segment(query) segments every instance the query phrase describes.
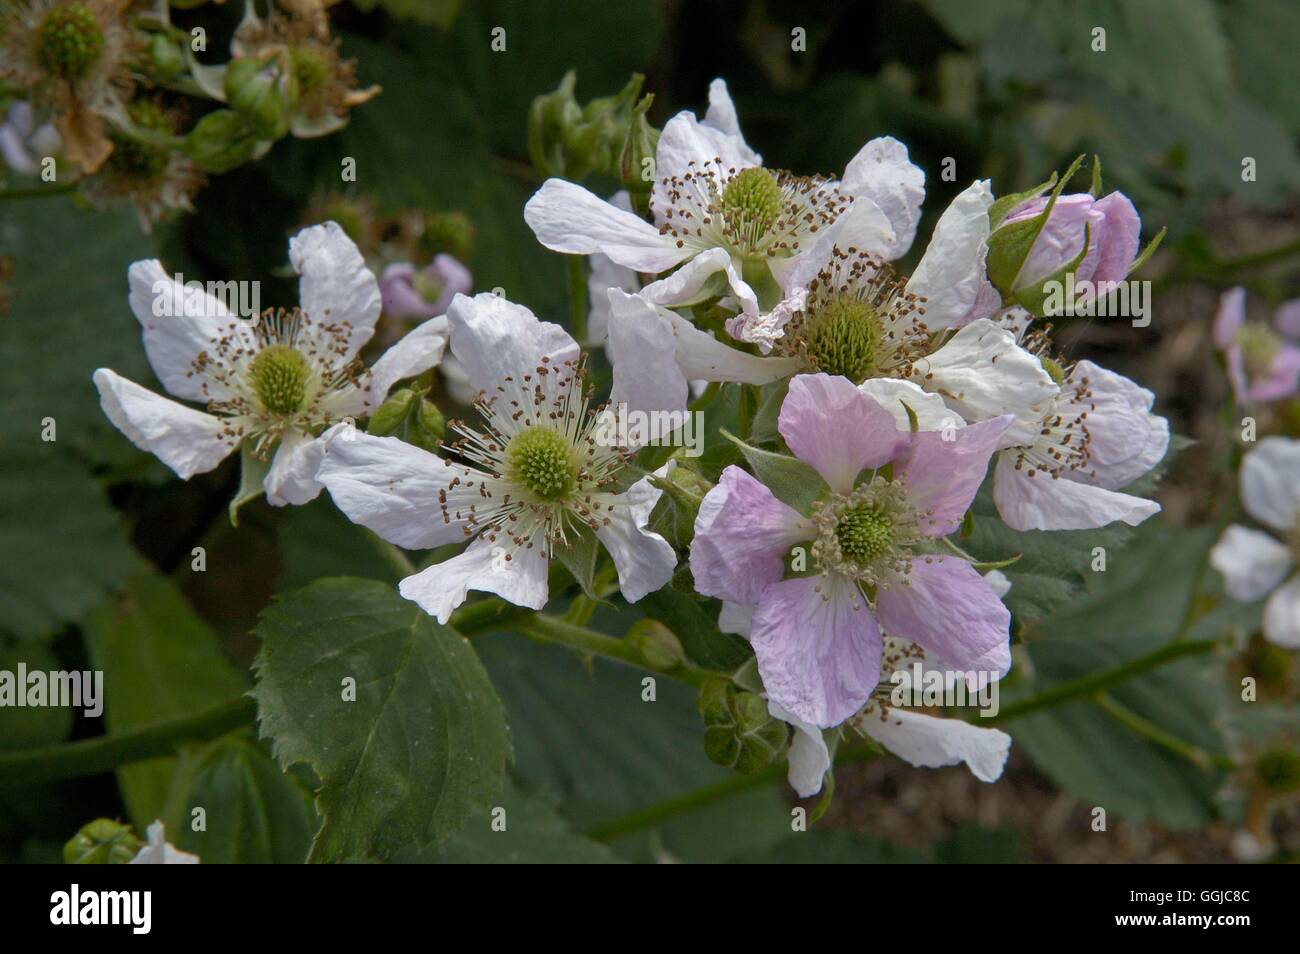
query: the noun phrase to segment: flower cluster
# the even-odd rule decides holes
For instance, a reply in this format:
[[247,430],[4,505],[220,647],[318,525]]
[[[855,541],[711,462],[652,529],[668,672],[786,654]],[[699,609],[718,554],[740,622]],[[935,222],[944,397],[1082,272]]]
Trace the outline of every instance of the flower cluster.
[[[168,279],[156,261],[131,266],[131,298],[156,375],[171,395],[206,407],[188,408],[101,369],[95,376],[106,414],[133,441],[188,478],[241,448],[247,468],[268,461],[261,483],[272,505],[304,503],[325,487],[342,513],[395,546],[435,552],[398,589],[443,624],[477,590],[536,611],[549,601],[558,560],[594,599],[589,570],[606,554],[624,600],[632,604],[685,575],[700,598],[721,600],[720,630],[745,635],[755,657],[755,684],[733,685],[701,702],[712,731],[742,725],[774,755],[789,746],[790,780],[802,795],[817,791],[842,731],[860,732],[919,766],[965,763],[984,781],[999,777],[1011,740],[998,730],[908,709],[890,695],[895,675],[917,666],[983,692],[1009,672],[1013,657],[1004,578],[972,560],[955,540],[991,470],[992,505],[1011,530],[1073,530],[1143,522],[1160,507],[1129,488],[1164,458],[1170,433],[1148,390],[1091,362],[1065,360],[1040,325],[1042,284],[1063,275],[1118,281],[1139,261],[1137,215],[1124,195],[1063,195],[1068,176],[1010,200],[996,200],[989,181],[971,182],[947,207],[910,275],[897,265],[915,242],[926,176],[894,138],[868,141],[837,179],[768,168],[743,137],[724,82],[714,81],[705,120],[683,111],[652,137],[654,181],[643,193],[605,201],[566,179],[550,178],[528,202],[524,217],[547,248],[592,258],[591,299],[613,376],[608,404],[595,404],[580,343],[567,331],[498,294],[468,295],[470,276],[452,260],[436,257],[427,268],[389,263],[378,280],[345,230],[333,222],[307,228],[289,244],[301,305],[244,323],[205,298],[160,317],[149,294]],[[656,455],[639,428],[618,426],[639,415],[682,415],[700,381],[732,389],[752,408],[761,397],[774,408],[770,434],[742,419],[740,440],[710,468]],[[399,437],[380,423],[390,387],[442,363],[445,349],[471,391],[474,419],[449,421],[436,445]],[[421,323],[366,369],[359,358],[382,311]],[[683,539],[657,519],[669,502],[691,511]],[[643,108],[629,112],[640,84],[614,112],[643,124]]]
[[71,180],[56,164],[64,159],[79,169],[79,188],[93,206],[104,208],[125,201],[133,205],[146,229],[178,210],[187,210],[209,174],[222,173],[266,153],[283,136],[320,136],[345,126],[350,109],[377,95],[379,88],[357,89],[354,62],[341,57],[330,32],[323,5],[314,1],[285,3],[262,18],[251,0],[233,40],[229,62],[217,66],[199,62],[208,45],[203,27],[188,33],[171,24],[168,5],[129,0],[18,0],[0,12],[0,81],[24,91],[24,98],[10,104],[0,134],[0,151],[9,170],[25,175],[40,174],[45,181]]

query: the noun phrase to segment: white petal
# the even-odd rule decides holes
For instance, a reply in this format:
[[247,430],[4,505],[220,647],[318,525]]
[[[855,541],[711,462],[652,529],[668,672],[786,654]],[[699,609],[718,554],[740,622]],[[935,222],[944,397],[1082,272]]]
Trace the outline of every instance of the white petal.
[[923,170],[911,162],[905,145],[892,137],[881,137],[867,142],[847,165],[841,185],[843,189],[857,198],[864,196],[872,200],[886,215],[895,235],[895,240],[883,255],[889,261],[906,254],[914,239],[925,195]]
[[957,196],[941,216],[935,227],[930,243],[907,284],[907,291],[926,298],[925,322],[932,332],[954,326],[962,320],[977,302],[984,281],[989,230],[988,211],[994,200],[986,179],[976,182]]
[[806,293],[807,288],[836,257],[835,249],[845,250],[852,248],[881,255],[897,245],[896,233],[887,215],[872,199],[864,195],[855,198],[852,204],[828,227],[822,230],[808,249],[791,259],[772,258],[769,263],[787,297],[796,296],[801,289]]
[[367,401],[367,408],[375,408],[385,400],[392,385],[403,379],[415,376],[441,363],[449,338],[449,321],[444,315],[432,318],[422,323],[403,337],[377,359],[371,368]]
[[1007,525],[1016,530],[1069,530],[1098,528],[1119,520],[1134,527],[1161,510],[1160,504],[1153,501],[1062,477],[1054,478],[1043,471],[1030,478],[1025,470],[1015,470],[1016,452],[1005,451],[999,454],[994,480],[993,497],[1000,516]]
[[610,554],[618,573],[621,592],[626,602],[633,603],[664,586],[671,580],[677,562],[676,551],[663,537],[647,528],[651,513],[662,493],[647,477],[635,482],[624,494],[615,496],[612,509],[604,512],[611,522],[596,531],[597,537]]
[[134,864],[197,864],[201,861],[197,855],[179,850],[165,841],[164,827],[161,821],[155,821],[147,827],[147,843],[129,863]]
[[382,298],[375,275],[367,268],[364,258],[355,244],[337,223],[331,221],[301,230],[290,242],[290,261],[296,273],[300,275],[300,305],[315,325],[345,324],[349,326],[347,350],[338,357],[341,364],[354,357],[371,338],[382,307]]
[[932,768],[954,765],[965,762],[975,777],[984,782],[994,782],[1002,775],[1011,745],[1011,737],[998,729],[980,727],[955,718],[939,718],[891,706],[883,719],[877,711],[869,711],[856,721],[855,725],[900,757],[914,766]]
[[723,600],[718,620],[718,627],[721,632],[741,635],[748,638],[752,628],[752,618],[756,606],[745,605]]
[[460,554],[400,581],[399,592],[404,598],[412,600],[445,625],[454,610],[464,602],[470,589],[493,593],[518,606],[539,610],[545,606],[548,596],[547,577],[548,563],[542,546],[537,544],[529,548],[511,547],[503,536],[496,544],[479,537]]
[[610,289],[611,317],[608,353],[615,370],[611,401],[636,411],[686,411],[689,380],[730,381],[761,385],[793,373],[797,366],[792,359],[755,357],[725,345],[673,312],[654,305],[641,297]]
[[1259,521],[1284,534],[1293,530],[1300,515],[1300,441],[1279,437],[1265,437],[1245,456],[1240,475],[1240,488],[1243,504],[1248,512]]
[[269,469],[263,483],[268,502],[273,506],[296,505],[306,504],[319,495],[322,485],[315,477],[324,457],[325,440],[293,430],[285,432],[276,449]]
[[657,209],[669,208],[671,204],[663,194],[663,179],[684,176],[704,163],[718,160],[717,164],[724,170],[747,168],[758,164],[758,158],[739,135],[727,132],[711,124],[699,122],[691,111],[682,111],[670,119],[661,132],[656,151],[654,196],[653,203]]
[[572,254],[603,254],[616,263],[641,272],[658,273],[674,266],[695,252],[693,248],[678,249],[675,239],[659,233],[657,228],[630,212],[617,208],[578,185],[559,179],[547,180],[525,206],[524,217],[542,245],[552,250]]
[[225,433],[228,425],[219,418],[172,401],[118,375],[110,369],[99,368],[92,377],[99,392],[101,407],[112,423],[140,449],[152,453],[183,479],[212,470],[236,448],[237,442]]
[[909,431],[911,427],[905,404],[916,414],[918,431],[941,431],[947,428],[959,428],[965,426],[965,421],[955,412],[948,407],[942,397],[927,392],[911,381],[889,378],[877,378],[864,381],[858,388],[874,399],[894,416],[896,427],[902,431]]
[[984,578],[990,587],[997,594],[999,598],[1004,598],[1010,591],[1012,587],[1012,582],[999,570],[995,569],[989,571],[984,574]]
[[[587,343],[593,345],[603,345],[607,338],[609,311],[608,289],[612,287],[635,293],[642,286],[637,272],[616,263],[605,255],[597,253],[590,256],[588,284],[589,306],[587,334]],[[629,212],[633,211],[630,196],[624,189],[610,197],[610,204]]]
[[546,356],[553,367],[576,361],[579,355],[578,345],[562,327],[553,323],[539,321],[528,308],[491,293],[482,293],[472,297],[457,294],[448,309],[452,351],[463,367],[473,388],[492,392],[506,377],[532,373]]
[[203,375],[194,373],[195,360],[201,352],[211,351],[219,339],[232,338],[232,348],[255,348],[253,323],[240,320],[220,299],[196,287],[188,289],[166,274],[158,260],[135,261],[128,269],[129,297],[130,306],[142,326],[144,346],[154,372],[168,392],[183,399],[204,403],[229,397],[228,389]]
[[1227,527],[1210,552],[1210,562],[1224,577],[1227,590],[1234,599],[1244,602],[1258,600],[1274,590],[1292,568],[1294,561],[1288,548],[1267,534],[1260,531],[1234,524]]
[[[464,486],[470,481],[477,482],[479,476],[466,468],[451,464],[439,457],[396,438],[367,435],[344,423],[321,435],[327,446],[316,477],[329,491],[336,505],[350,520],[368,528],[386,540],[408,549],[422,549],[466,540],[463,522],[453,517],[459,508],[462,512],[479,499],[476,489]],[[444,519],[439,493],[447,491],[447,515]],[[456,477],[462,484],[453,490],[446,490]]]
[[728,136],[738,141],[737,147],[743,159],[752,164],[760,165],[763,159],[745,143],[740,127],[736,110],[725,81],[720,78],[716,78],[710,83],[708,96],[709,104],[703,124],[713,127]]
[[1147,473],[1162,460],[1168,447],[1169,433],[1167,421],[1149,413],[1154,401],[1154,394],[1131,380],[1087,360],[1080,360],[1071,371],[1065,387],[1086,380],[1093,409],[1088,413],[1089,449],[1089,469],[1095,473],[1087,481],[1112,490],[1123,488]]
[[1023,420],[1041,419],[1049,401],[1060,391],[1036,357],[1018,345],[1013,334],[989,319],[979,319],[962,328],[936,352],[917,362],[914,376],[926,390],[943,396],[949,406],[971,423],[1010,413]]
[[1297,575],[1274,592],[1264,607],[1263,627],[1266,638],[1275,644],[1288,649],[1300,649],[1300,575]]
[[788,782],[800,798],[810,798],[822,789],[824,777],[831,765],[830,753],[820,729],[799,719],[774,701],[768,700],[768,708],[771,716],[787,723],[796,730],[788,752]]
[[720,273],[726,278],[726,287],[737,300],[743,312],[749,314],[758,314],[758,301],[755,293],[736,271],[730,255],[724,248],[712,248],[700,253],[666,277],[644,287],[640,292],[641,296],[652,303],[667,306],[693,304],[700,301],[714,276]]

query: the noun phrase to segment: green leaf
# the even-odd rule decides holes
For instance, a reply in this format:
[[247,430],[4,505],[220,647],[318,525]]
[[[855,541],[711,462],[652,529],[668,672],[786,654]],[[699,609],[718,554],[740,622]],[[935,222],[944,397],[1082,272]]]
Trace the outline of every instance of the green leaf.
[[[310,792],[293,774],[285,772],[250,739],[234,736],[182,755],[173,780],[164,817],[168,838],[176,847],[199,855],[203,863],[300,863],[306,858],[317,823]],[[203,808],[204,830],[193,831],[194,809]]]
[[619,863],[618,859],[609,848],[578,833],[562,818],[552,797],[524,791],[509,784],[491,809],[476,811],[462,829],[442,844],[418,853],[405,851],[394,860],[402,862],[455,863],[592,864]]
[[584,525],[569,535],[569,546],[556,544],[553,552],[555,557],[570,573],[588,599],[595,600],[600,599],[594,588],[594,574],[597,561],[602,548],[593,531]]
[[[752,657],[748,642],[738,634],[722,633],[716,625],[721,604],[716,600],[703,600],[678,587],[676,578],[673,585],[665,587],[645,597],[642,604],[646,612],[663,623],[677,635],[690,659],[700,666],[721,671],[733,671]],[[677,574],[689,576],[689,567],[684,565],[678,569]]]
[[[400,848],[443,840],[459,828],[473,811],[487,805],[501,791],[510,744],[500,701],[468,641],[380,582],[334,577],[318,581],[268,607],[256,631],[264,645],[255,662],[261,733],[272,741],[280,765],[309,764],[320,780],[316,803],[324,822],[312,846],[310,860],[323,861],[392,857]],[[350,686],[355,692],[355,702],[344,699]]]
[[[172,582],[157,575],[133,577],[120,599],[107,600],[87,621],[87,642],[94,668],[104,670],[105,718],[108,732],[120,732],[199,712],[239,696],[247,688],[242,677],[227,660],[212,630],[198,618]],[[131,818],[139,832],[161,816],[177,759],[169,757],[135,762],[118,770],[118,781]]]
[[758,480],[767,486],[777,498],[801,513],[806,513],[810,507],[828,488],[817,471],[808,464],[794,457],[763,450],[750,445],[724,430],[722,434],[737,446],[749,464]]

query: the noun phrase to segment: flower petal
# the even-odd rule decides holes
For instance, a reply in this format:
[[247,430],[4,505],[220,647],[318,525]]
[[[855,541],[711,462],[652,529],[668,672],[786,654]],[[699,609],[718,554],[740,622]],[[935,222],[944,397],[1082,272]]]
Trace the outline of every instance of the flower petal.
[[778,429],[794,454],[814,467],[834,492],[845,493],[851,491],[861,470],[879,467],[893,459],[909,439],[909,434],[896,428],[892,414],[846,378],[819,373],[793,377],[778,418]]
[[1035,356],[1018,345],[1012,332],[989,319],[979,319],[963,327],[938,350],[917,362],[914,377],[926,390],[943,396],[949,405],[969,421],[979,421],[1010,413],[1023,421],[1040,420],[1049,402],[1060,390]]
[[949,766],[965,762],[975,777],[984,782],[992,782],[1001,777],[1011,746],[1011,737],[998,729],[980,727],[955,718],[939,718],[891,706],[883,715],[868,711],[855,724],[887,749],[914,766],[930,768]]
[[616,263],[641,272],[656,273],[671,268],[690,256],[696,249],[678,247],[675,238],[661,234],[657,228],[644,220],[601,199],[582,187],[564,180],[552,178],[547,180],[525,205],[524,217],[541,244],[554,251],[586,255],[601,253]]
[[1263,532],[1234,524],[1227,527],[1210,552],[1210,562],[1224,577],[1227,590],[1234,599],[1244,602],[1258,600],[1274,590],[1290,571],[1295,563],[1289,548]]
[[227,433],[227,424],[221,419],[170,400],[118,375],[110,369],[101,368],[94,371],[93,380],[99,392],[101,407],[112,423],[140,449],[152,453],[183,479],[212,470],[237,447],[237,440]]
[[976,688],[999,678],[1010,669],[1010,613],[991,586],[969,563],[955,556],[916,556],[905,583],[882,585],[877,594],[876,615],[881,629],[889,635],[908,639],[935,655],[944,663],[968,674],[968,681]]
[[1300,339],[1300,298],[1285,301],[1275,312],[1273,321],[1275,329],[1281,334],[1294,339]]
[[909,500],[922,515],[921,531],[931,537],[945,536],[959,527],[988,471],[988,464],[1002,436],[1014,421],[1010,414],[950,431],[923,431],[913,434],[894,475],[906,485]]
[[[321,437],[327,444],[316,478],[328,489],[337,507],[355,523],[365,526],[386,540],[408,549],[422,549],[466,540],[465,521],[454,516],[468,511],[469,504],[481,502],[476,488],[468,486],[481,478],[475,471],[449,463],[435,455],[396,438],[367,435],[345,424],[336,426]],[[440,506],[440,493],[446,491],[446,516]],[[453,489],[448,489],[456,477],[462,482]]]
[[1276,590],[1265,605],[1263,621],[1263,627],[1266,638],[1273,643],[1288,649],[1300,649],[1300,575],[1296,575],[1292,579]]
[[400,380],[417,375],[441,363],[450,335],[448,319],[441,315],[423,322],[399,340],[374,362],[371,368],[366,408],[378,407],[386,398],[391,387]]
[[195,371],[197,355],[211,350],[219,339],[230,338],[234,347],[252,350],[256,346],[252,323],[244,321],[230,311],[224,302],[195,285],[188,288],[166,273],[158,260],[135,261],[128,269],[129,300],[132,310],[142,326],[144,345],[151,367],[168,392],[180,398],[203,403],[227,398],[230,392],[226,387]]
[[737,133],[733,134],[708,123],[700,123],[691,111],[682,111],[673,116],[663,128],[656,149],[655,174],[656,178],[652,193],[652,204],[657,209],[671,208],[672,204],[664,193],[664,180],[698,173],[703,163],[716,161],[715,165],[724,170],[741,170],[758,164],[759,158]]
[[1061,530],[1094,529],[1120,520],[1134,527],[1161,510],[1160,505],[1154,501],[1063,477],[1055,478],[1043,471],[1030,477],[1026,470],[1016,470],[1016,452],[1001,452],[995,469],[993,498],[1000,516],[1007,525],[1016,530]]
[[800,514],[776,498],[768,488],[748,473],[733,465],[723,471],[716,486],[707,493],[697,514],[690,554],[690,563],[696,590],[702,594],[741,604],[756,604],[766,586],[782,579],[784,558],[792,546],[815,537],[815,533]]
[[800,798],[810,798],[821,790],[825,774],[831,767],[830,753],[821,730],[800,719],[770,699],[767,707],[771,716],[788,724],[796,731],[790,745],[787,759],[788,765],[787,780]]
[[621,592],[626,602],[635,603],[647,594],[657,591],[671,580],[677,561],[676,551],[662,536],[648,529],[649,518],[662,492],[645,477],[633,484],[625,493],[615,496],[605,515],[611,521],[596,531],[596,535],[609,553],[617,570]]
[[1221,295],[1213,326],[1213,335],[1216,346],[1222,350],[1227,349],[1233,342],[1237,331],[1245,324],[1246,318],[1245,304],[1246,300],[1246,290],[1242,287],[1235,287],[1226,291]]
[[480,537],[472,542],[462,553],[400,581],[398,589],[403,597],[413,601],[443,624],[447,623],[453,611],[465,601],[470,590],[493,593],[515,605],[537,610],[544,608],[548,598],[547,570],[548,562],[542,545],[536,544],[531,547],[507,547],[502,542],[494,543]]
[[300,275],[300,305],[310,320],[318,326],[349,325],[347,348],[338,356],[337,363],[343,364],[351,360],[371,338],[382,307],[382,298],[376,278],[367,267],[363,256],[355,244],[337,223],[331,221],[301,230],[290,242],[290,260],[295,272]]
[[742,158],[751,164],[760,165],[763,158],[746,144],[740,128],[736,109],[730,96],[726,82],[720,78],[716,78],[710,82],[708,97],[709,104],[703,123],[738,141],[737,146]]
[[888,261],[906,254],[914,239],[925,195],[925,175],[923,170],[911,162],[905,145],[892,137],[879,137],[866,143],[847,165],[841,184],[842,188],[856,198],[866,196],[885,213],[895,235],[895,241],[882,253]]
[[924,320],[932,332],[955,326],[970,312],[977,302],[984,284],[989,230],[988,211],[994,201],[988,180],[975,182],[955,198],[936,223],[930,243],[907,284],[907,291],[926,299]]
[[493,293],[482,293],[472,297],[457,295],[448,308],[451,351],[462,365],[474,389],[491,392],[508,377],[532,373],[547,357],[551,366],[558,367],[579,358],[579,346],[560,325],[538,320],[530,310]]
[[728,290],[738,301],[744,314],[757,315],[759,306],[755,292],[737,273],[729,253],[723,248],[711,248],[698,254],[668,276],[644,287],[639,293],[645,300],[659,305],[672,306],[696,303],[715,274],[721,273],[725,276]]
[[1085,481],[1112,490],[1120,490],[1146,474],[1164,458],[1169,445],[1169,429],[1167,419],[1149,413],[1154,401],[1154,394],[1131,380],[1086,360],[1080,360],[1072,370],[1066,388],[1076,381],[1086,381],[1093,407],[1088,413],[1089,453],[1089,469],[1092,473]]
[[1300,441],[1281,437],[1265,437],[1244,457],[1240,477],[1240,489],[1243,505],[1251,516],[1282,534],[1287,534],[1294,529],[1300,516]]
[[854,584],[824,576],[813,576],[779,581],[766,586],[754,615],[751,637],[763,683],[771,699],[803,721],[822,728],[837,726],[849,718],[865,704],[879,681],[883,645],[877,625]]
[[313,437],[296,430],[289,430],[284,433],[276,449],[269,469],[262,484],[268,501],[272,506],[303,505],[316,498],[322,489],[322,484],[317,480],[316,475],[324,456],[325,442],[324,437]]
[[949,408],[940,396],[926,392],[911,381],[889,378],[869,379],[858,386],[860,390],[872,398],[893,415],[896,427],[901,431],[910,431],[911,421],[906,410],[910,408],[916,416],[918,431],[939,431],[964,427],[966,422]]
[[741,635],[748,639],[752,629],[752,617],[756,607],[723,600],[718,620],[718,627],[721,632]]

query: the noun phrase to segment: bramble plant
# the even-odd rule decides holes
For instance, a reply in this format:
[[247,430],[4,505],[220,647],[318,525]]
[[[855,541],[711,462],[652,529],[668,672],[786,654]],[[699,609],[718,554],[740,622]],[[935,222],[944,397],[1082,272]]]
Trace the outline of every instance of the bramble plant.
[[[1166,233],[1141,217],[1141,202],[1104,185],[1100,156],[1083,153],[1024,192],[994,177],[940,178],[892,134],[867,139],[840,171],[769,164],[751,145],[725,79],[708,84],[704,109],[650,120],[662,97],[637,73],[618,92],[580,104],[573,72],[535,99],[513,141],[532,161],[507,167],[529,194],[508,216],[479,213],[485,190],[449,187],[404,202],[332,185],[312,190],[286,246],[259,243],[268,306],[240,311],[223,283],[185,283],[176,249],[119,263],[111,309],[136,316],[140,346],[103,343],[90,378],[113,434],[97,436],[98,479],[143,512],[182,492],[228,504],[221,519],[179,529],[165,542],[180,579],[199,579],[253,538],[272,550],[285,583],[218,625],[242,639],[232,656],[171,580],[142,566],[85,585],[85,606],[14,614],[35,634],[77,624],[85,642],[70,656],[106,673],[107,732],[68,743],[65,735],[0,750],[0,787],[116,771],[130,822],[87,816],[62,851],[68,863],[414,860],[514,857],[606,860],[634,834],[780,777],[790,788],[774,817],[782,837],[814,838],[836,804],[835,769],[871,759],[962,771],[995,786],[1021,751],[1061,787],[1119,816],[1198,824],[1221,789],[1248,803],[1252,855],[1270,855],[1269,818],[1296,789],[1290,653],[1300,642],[1300,444],[1288,430],[1300,373],[1296,302],[1282,305],[1272,326],[1247,320],[1245,289],[1226,292],[1213,333],[1235,399],[1224,420],[1251,422],[1231,454],[1245,517],[1224,507],[1216,528],[1177,529],[1154,498],[1185,440],[1173,434],[1161,394],[1075,351],[1073,308],[1139,281]],[[15,87],[3,140],[14,183],[56,155],[77,168],[57,178],[100,209],[126,198],[148,227],[189,208],[206,178],[263,162],[282,139],[342,136],[353,110],[383,109],[367,65],[342,56],[323,3],[246,4],[224,64],[208,63],[163,4],[37,0],[5,19],[0,80]],[[476,244],[505,236],[522,255],[563,254],[568,296],[493,284],[498,271],[474,263]],[[1268,730],[1204,713],[1210,700],[1248,695],[1278,717]],[[601,791],[679,772],[698,781],[627,802]],[[1148,773],[1154,793],[1115,795],[1102,765],[1113,748],[1124,772]],[[263,810],[231,822],[233,778],[258,793]],[[154,665],[168,684],[155,712],[133,681]],[[612,783],[595,777],[607,749],[637,765]],[[287,143],[284,180],[308,173]]]

